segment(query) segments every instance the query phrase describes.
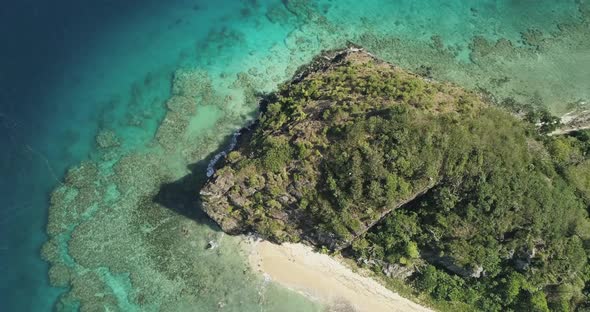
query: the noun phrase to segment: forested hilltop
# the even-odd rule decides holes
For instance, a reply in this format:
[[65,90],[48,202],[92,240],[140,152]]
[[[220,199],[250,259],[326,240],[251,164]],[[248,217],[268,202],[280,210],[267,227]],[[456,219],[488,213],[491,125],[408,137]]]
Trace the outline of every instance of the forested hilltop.
[[323,54],[296,74],[295,78],[264,99],[259,118],[241,137],[235,149],[230,152],[201,192],[203,208],[227,233],[255,232],[275,242],[304,240],[326,250],[339,251],[382,275],[389,281],[404,279],[421,298],[427,296],[437,307],[450,310],[517,311],[565,311],[590,309],[588,298],[590,274],[590,221],[587,210],[590,204],[590,132],[573,132],[565,136],[545,136],[556,127],[555,118],[533,109],[522,120],[502,109],[489,105],[477,95],[452,85],[430,81],[397,68],[355,48]]

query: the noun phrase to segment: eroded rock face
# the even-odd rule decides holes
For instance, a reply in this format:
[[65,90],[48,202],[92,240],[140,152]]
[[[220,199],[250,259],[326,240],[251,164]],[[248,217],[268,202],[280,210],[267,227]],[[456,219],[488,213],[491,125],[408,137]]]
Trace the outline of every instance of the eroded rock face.
[[230,197],[226,195],[230,189],[235,183],[233,174],[230,172],[224,172],[224,173],[216,175],[214,180],[203,188],[200,193],[203,201],[202,208],[211,218],[217,222],[224,232],[231,234],[238,234],[244,231],[244,229],[240,219],[231,215],[231,210]]
[[414,267],[401,265],[399,264],[392,264],[388,263],[383,265],[382,266],[382,271],[387,277],[391,277],[400,279],[404,280],[411,276],[411,275],[415,273],[415,271]]
[[464,266],[459,263],[454,257],[446,255],[444,256],[439,256],[437,252],[425,251],[421,253],[421,257],[428,261],[428,262],[444,268],[449,271],[458,275],[464,278],[480,278],[484,274],[484,270],[481,265],[471,266]]

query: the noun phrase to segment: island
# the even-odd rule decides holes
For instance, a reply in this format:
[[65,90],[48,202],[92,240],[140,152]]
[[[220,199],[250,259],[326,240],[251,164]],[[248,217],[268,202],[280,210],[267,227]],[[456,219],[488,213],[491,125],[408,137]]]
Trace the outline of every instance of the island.
[[259,117],[242,131],[230,150],[215,166],[214,172],[200,191],[203,210],[228,234],[254,233],[274,243],[304,242],[326,253],[338,253],[371,270],[393,285],[403,280],[403,287],[424,303],[438,310],[457,311],[568,311],[590,307],[585,299],[590,287],[590,218],[590,134],[588,130],[557,131],[559,120],[540,108],[504,99],[502,106],[481,94],[414,74],[378,59],[357,46],[341,50],[327,51],[299,70],[292,79],[261,99]]

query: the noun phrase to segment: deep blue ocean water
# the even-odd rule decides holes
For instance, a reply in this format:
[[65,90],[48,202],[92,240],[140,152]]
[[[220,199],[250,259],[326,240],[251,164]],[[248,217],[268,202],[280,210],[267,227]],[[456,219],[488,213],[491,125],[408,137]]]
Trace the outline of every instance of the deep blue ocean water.
[[[101,35],[104,25],[121,23],[123,15],[133,11],[141,6],[140,2],[98,1],[61,1],[57,2],[37,1],[17,1],[13,3],[3,3],[0,9],[0,31],[2,43],[0,80],[2,85],[0,89],[0,151],[0,163],[2,170],[0,185],[3,191],[0,201],[1,239],[0,251],[2,276],[1,305],[5,311],[49,311],[61,290],[50,288],[46,272],[48,268],[39,256],[40,247],[45,239],[45,228],[49,193],[67,168],[83,158],[90,150],[92,145],[83,134],[96,129],[96,121],[84,120],[99,108],[80,103],[53,101],[50,97],[57,82],[68,78],[66,73],[75,71],[76,63],[80,61],[80,52],[88,54],[90,45]],[[74,143],[80,146],[76,152],[68,150]]]
[[[206,70],[215,88],[226,89],[239,72],[250,72],[258,81],[257,87],[267,92],[322,49],[342,46],[347,40],[362,41],[362,34],[401,38],[401,46],[381,46],[374,48],[390,60],[411,66],[431,61],[429,51],[409,57],[405,50],[427,48],[433,35],[440,35],[446,45],[456,47],[456,59],[439,76],[461,81],[463,64],[469,63],[470,40],[478,34],[490,40],[507,38],[520,45],[521,33],[530,28],[540,29],[547,37],[558,30],[558,24],[577,22],[582,18],[581,8],[588,8],[586,1],[531,1],[488,0],[470,4],[465,1],[300,1],[304,6],[285,6],[289,1],[270,0],[170,1],[80,1],[68,0],[58,1],[23,0],[3,3],[0,7],[0,175],[0,311],[49,311],[66,288],[51,288],[47,275],[48,265],[40,257],[41,246],[47,239],[45,232],[51,190],[62,183],[66,169],[84,160],[98,160],[95,137],[99,129],[109,128],[115,131],[123,141],[122,152],[144,148],[152,139],[166,112],[165,102],[169,95],[173,71],[182,67],[196,67]],[[563,103],[573,99],[588,100],[589,77],[584,75],[590,68],[590,51],[569,44],[539,52],[537,60],[522,59],[503,66],[509,76],[513,67],[524,76],[518,87],[531,75],[531,85],[550,86],[566,93]],[[130,125],[137,116],[141,116],[141,127]],[[543,78],[534,71],[550,69]],[[202,128],[214,127],[203,119]],[[555,99],[547,95],[547,103],[554,104]],[[583,29],[580,38],[588,38]],[[235,111],[252,112],[238,107]],[[399,54],[399,60],[390,59]]]
[[62,1],[54,2],[27,0],[1,4],[0,9],[0,37],[2,41],[0,68],[0,163],[2,175],[0,186],[3,191],[0,201],[1,260],[2,288],[0,305],[10,311],[49,311],[61,289],[50,288],[47,276],[48,265],[38,256],[41,245],[46,239],[45,230],[49,193],[62,178],[67,168],[88,157],[94,146],[93,138],[99,125],[101,112],[107,104],[106,97],[129,88],[129,78],[124,68],[114,77],[114,70],[100,64],[123,59],[131,47],[121,45],[113,50],[100,44],[110,40],[134,18],[142,18],[146,11],[155,12],[163,4],[156,1]]

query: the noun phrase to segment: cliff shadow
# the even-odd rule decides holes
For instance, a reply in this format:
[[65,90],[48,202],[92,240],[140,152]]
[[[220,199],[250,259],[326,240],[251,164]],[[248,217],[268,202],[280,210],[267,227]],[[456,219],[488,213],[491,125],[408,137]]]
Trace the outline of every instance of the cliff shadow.
[[201,189],[208,180],[207,171],[210,162],[219,154],[226,150],[232,139],[232,134],[225,137],[220,146],[220,147],[203,159],[187,166],[190,172],[189,174],[176,181],[162,184],[157,194],[153,197],[153,201],[173,211],[190,219],[206,225],[217,231],[221,230],[218,226],[202,209],[199,193]]

